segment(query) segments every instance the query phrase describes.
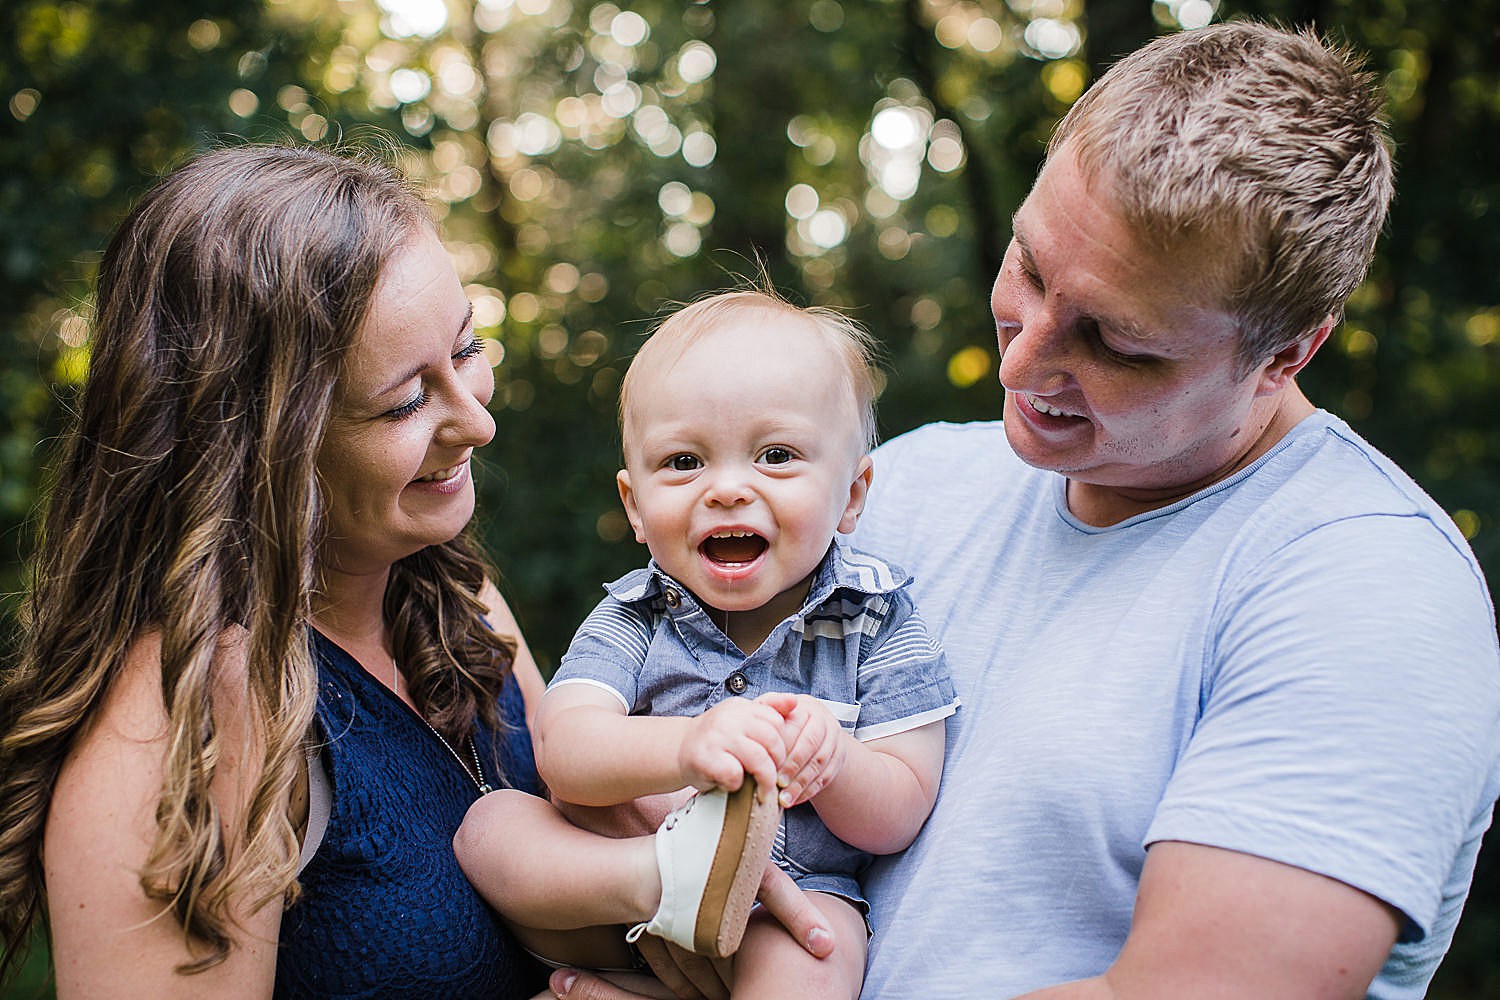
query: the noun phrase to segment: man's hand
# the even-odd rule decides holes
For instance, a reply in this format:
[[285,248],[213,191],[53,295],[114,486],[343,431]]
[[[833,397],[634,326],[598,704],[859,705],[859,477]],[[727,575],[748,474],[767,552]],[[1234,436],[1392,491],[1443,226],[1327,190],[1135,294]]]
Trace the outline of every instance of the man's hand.
[[[727,967],[700,956],[692,955],[646,934],[637,945],[663,984],[680,1000],[728,1000]],[[810,954],[821,959],[831,954],[835,939],[821,914],[787,875],[769,862],[762,877],[758,900]],[[560,970],[552,975],[550,982],[554,995],[569,1000],[634,1000],[652,994],[634,993],[620,988],[594,975],[574,970]]]
[[655,833],[668,813],[680,806],[695,793],[690,787],[678,791],[643,797],[613,806],[583,806],[556,798],[551,799],[554,805],[576,827],[613,838],[623,838],[649,836]]

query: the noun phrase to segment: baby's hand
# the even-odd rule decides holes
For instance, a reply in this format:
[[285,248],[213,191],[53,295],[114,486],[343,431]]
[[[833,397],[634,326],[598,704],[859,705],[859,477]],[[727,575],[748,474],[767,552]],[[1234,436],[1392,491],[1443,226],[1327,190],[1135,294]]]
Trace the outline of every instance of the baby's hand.
[[766,695],[759,699],[776,708],[784,718],[782,734],[787,753],[781,763],[777,781],[782,790],[779,797],[784,809],[813,798],[838,776],[847,758],[849,737],[826,707],[810,696],[776,693]]
[[737,697],[725,700],[694,719],[679,749],[679,760],[684,782],[702,790],[717,786],[732,791],[739,787],[748,772],[767,791],[776,789],[776,775],[785,755],[784,718],[773,706]]

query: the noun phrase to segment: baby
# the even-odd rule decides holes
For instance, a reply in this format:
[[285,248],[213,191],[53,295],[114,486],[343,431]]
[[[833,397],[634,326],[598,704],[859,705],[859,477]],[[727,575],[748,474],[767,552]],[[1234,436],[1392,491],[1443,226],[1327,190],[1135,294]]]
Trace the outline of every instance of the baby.
[[[652,562],[605,587],[608,595],[580,627],[537,711],[534,736],[539,770],[555,799],[578,806],[610,806],[691,786],[702,791],[664,821],[654,837],[611,839],[575,826],[552,804],[517,792],[496,792],[475,803],[455,844],[467,875],[534,950],[568,964],[607,965],[630,959],[581,951],[560,935],[533,932],[623,923],[702,954],[726,958],[735,997],[859,996],[868,936],[858,875],[872,855],[901,851],[913,840],[933,806],[944,756],[944,719],[958,708],[940,649],[916,615],[901,571],[835,540],[855,527],[872,479],[874,373],[868,334],[836,311],[799,308],[764,290],[713,294],[671,315],[636,355],[621,388],[620,413],[624,466],[616,477],[625,512]],[[835,934],[832,955],[815,959],[768,915],[749,914],[768,852],[820,909]]]

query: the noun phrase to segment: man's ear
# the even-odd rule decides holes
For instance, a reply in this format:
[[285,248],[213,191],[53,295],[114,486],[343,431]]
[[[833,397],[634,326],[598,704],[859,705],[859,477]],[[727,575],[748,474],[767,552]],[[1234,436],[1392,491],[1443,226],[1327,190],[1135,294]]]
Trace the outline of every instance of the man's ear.
[[641,544],[646,544],[641,517],[636,504],[628,470],[620,468],[616,477],[617,486],[626,515],[633,529],[636,541]]
[[1286,387],[1307,364],[1326,341],[1337,321],[1330,313],[1318,327],[1274,354],[1260,369],[1258,395],[1271,395]]
[[838,532],[847,534],[853,531],[864,508],[873,477],[873,461],[867,453],[861,457],[849,490],[848,501],[837,525]]

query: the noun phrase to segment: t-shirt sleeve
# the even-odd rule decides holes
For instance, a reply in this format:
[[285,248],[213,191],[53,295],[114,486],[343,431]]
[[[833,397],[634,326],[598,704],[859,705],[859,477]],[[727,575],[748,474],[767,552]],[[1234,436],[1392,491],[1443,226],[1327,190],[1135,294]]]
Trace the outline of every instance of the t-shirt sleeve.
[[651,638],[652,623],[632,607],[607,596],[593,610],[578,629],[549,685],[549,690],[564,684],[588,684],[607,690],[620,699],[627,714],[633,709],[638,696],[640,672],[646,660]]
[[1330,876],[1380,898],[1406,915],[1403,940],[1418,940],[1431,928],[1446,899],[1467,885],[1467,871],[1455,875],[1456,860],[1476,847],[1495,795],[1490,772],[1500,735],[1500,673],[1492,613],[1482,580],[1454,544],[1422,516],[1358,516],[1328,524],[1293,541],[1219,596],[1215,645],[1206,650],[1200,721],[1187,742],[1145,839],[1201,843],[1256,855]]
[[941,647],[929,631],[916,610],[907,590],[903,588],[880,598],[887,604],[881,625],[862,643],[856,686],[860,709],[853,736],[863,741],[894,735],[946,718],[960,707]]

